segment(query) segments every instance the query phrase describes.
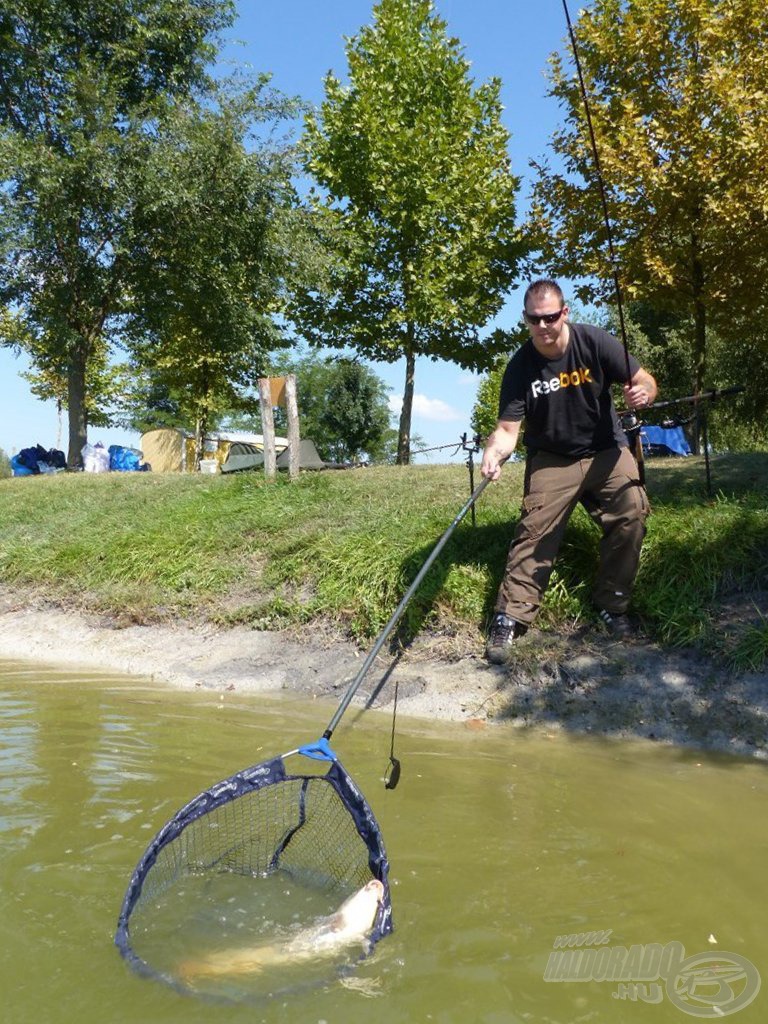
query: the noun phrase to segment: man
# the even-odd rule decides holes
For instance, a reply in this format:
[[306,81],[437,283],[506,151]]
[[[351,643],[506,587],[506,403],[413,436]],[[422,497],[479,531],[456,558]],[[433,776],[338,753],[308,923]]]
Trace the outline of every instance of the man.
[[[617,636],[628,636],[632,629],[627,614],[649,510],[648,501],[613,404],[609,386],[624,382],[624,400],[628,409],[640,409],[654,401],[658,389],[654,380],[612,335],[593,326],[569,323],[567,306],[558,282],[544,279],[531,283],[525,294],[523,315],[531,336],[511,358],[502,381],[498,424],[486,443],[481,472],[487,479],[498,480],[503,462],[514,452],[523,419],[527,456],[522,514],[510,550],[489,634],[486,655],[491,663],[502,664],[509,659],[515,638],[523,634],[537,614],[569,517],[580,501],[603,532],[593,598],[601,620]],[[627,358],[631,377],[627,383]]]

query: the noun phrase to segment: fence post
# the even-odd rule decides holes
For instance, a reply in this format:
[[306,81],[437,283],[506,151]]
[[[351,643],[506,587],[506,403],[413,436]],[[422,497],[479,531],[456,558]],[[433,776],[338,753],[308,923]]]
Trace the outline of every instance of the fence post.
[[269,378],[260,378],[258,382],[262,427],[265,477],[269,481],[274,480],[276,475],[276,456],[274,422],[271,391]]
[[297,399],[296,377],[293,373],[285,376],[285,401],[287,417],[287,432],[289,448],[289,476],[292,481],[298,479],[300,470],[300,432]]

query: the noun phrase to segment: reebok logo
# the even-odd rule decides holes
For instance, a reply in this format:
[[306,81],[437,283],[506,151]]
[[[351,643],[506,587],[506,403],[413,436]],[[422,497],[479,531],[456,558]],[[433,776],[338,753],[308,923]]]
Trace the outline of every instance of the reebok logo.
[[594,383],[590,369],[582,367],[569,373],[564,372],[548,380],[533,381],[531,387],[533,396],[536,397],[549,394],[570,386],[578,386],[588,383]]

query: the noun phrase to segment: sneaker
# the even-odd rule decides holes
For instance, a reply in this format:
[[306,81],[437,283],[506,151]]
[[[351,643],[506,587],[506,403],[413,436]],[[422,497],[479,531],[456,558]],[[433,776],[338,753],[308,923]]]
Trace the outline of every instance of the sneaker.
[[493,664],[505,664],[511,656],[513,643],[515,639],[523,635],[527,631],[528,626],[501,613],[497,613],[493,617],[489,631],[486,649],[486,659]]
[[609,633],[618,639],[626,639],[635,635],[636,631],[635,627],[628,614],[611,612],[604,609],[598,609],[598,617]]

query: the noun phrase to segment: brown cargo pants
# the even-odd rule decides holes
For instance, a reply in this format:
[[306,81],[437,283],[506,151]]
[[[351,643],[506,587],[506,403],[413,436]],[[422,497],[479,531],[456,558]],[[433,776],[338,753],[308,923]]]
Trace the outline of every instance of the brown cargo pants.
[[569,458],[546,452],[537,452],[527,462],[522,513],[509,553],[504,576],[498,592],[496,610],[522,623],[531,623],[536,616],[572,511],[580,501],[602,531],[597,574],[593,589],[595,605],[615,614],[625,613],[629,604],[650,508],[645,490],[640,483],[635,459],[627,448],[614,448],[580,459]]

